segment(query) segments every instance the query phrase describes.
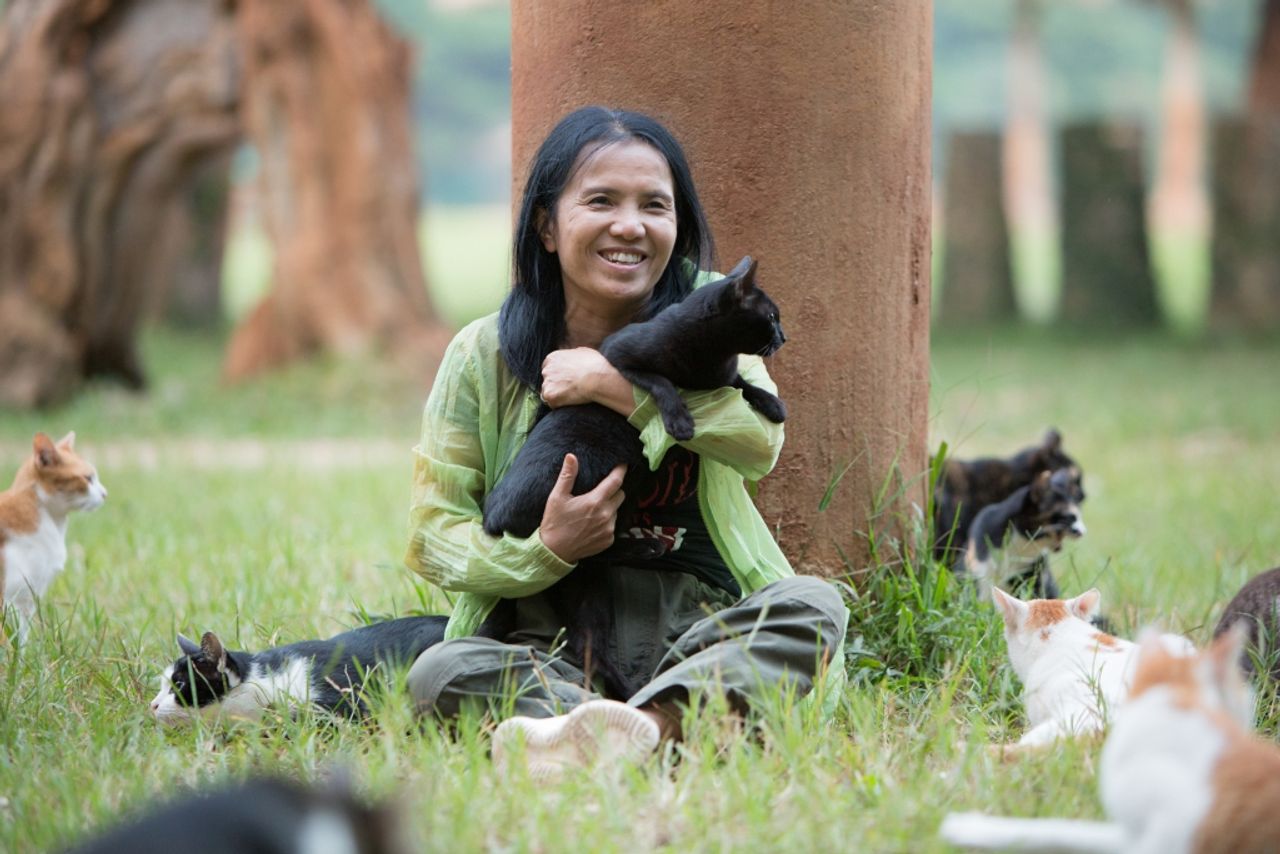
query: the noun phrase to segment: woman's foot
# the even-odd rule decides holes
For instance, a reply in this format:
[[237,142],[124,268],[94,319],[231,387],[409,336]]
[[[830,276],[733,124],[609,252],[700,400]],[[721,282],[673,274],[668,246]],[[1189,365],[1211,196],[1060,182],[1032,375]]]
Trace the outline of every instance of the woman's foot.
[[601,763],[642,760],[654,752],[660,742],[660,729],[650,714],[624,703],[598,698],[579,705],[567,714],[549,718],[514,717],[504,721],[497,727],[492,739],[492,758],[499,772],[508,772],[521,755],[519,744],[523,742],[523,756],[530,778],[537,780],[555,779],[569,768],[586,768]]

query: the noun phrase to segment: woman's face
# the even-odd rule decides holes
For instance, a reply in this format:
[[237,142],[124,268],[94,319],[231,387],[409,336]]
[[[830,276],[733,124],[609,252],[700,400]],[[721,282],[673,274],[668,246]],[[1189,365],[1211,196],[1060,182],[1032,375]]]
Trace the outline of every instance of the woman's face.
[[552,220],[544,228],[541,235],[545,249],[559,256],[566,306],[571,311],[584,309],[599,316],[630,319],[643,307],[668,263],[676,237],[673,178],[665,157],[648,143],[632,140],[612,144],[580,154],[575,173],[557,200]]

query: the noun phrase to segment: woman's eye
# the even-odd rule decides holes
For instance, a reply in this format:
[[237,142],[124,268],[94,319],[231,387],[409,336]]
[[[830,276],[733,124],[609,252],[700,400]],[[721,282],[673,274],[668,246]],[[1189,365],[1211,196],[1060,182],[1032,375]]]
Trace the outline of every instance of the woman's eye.
[[608,204],[608,198],[603,196],[594,196],[588,199],[588,204],[594,206],[600,206]]

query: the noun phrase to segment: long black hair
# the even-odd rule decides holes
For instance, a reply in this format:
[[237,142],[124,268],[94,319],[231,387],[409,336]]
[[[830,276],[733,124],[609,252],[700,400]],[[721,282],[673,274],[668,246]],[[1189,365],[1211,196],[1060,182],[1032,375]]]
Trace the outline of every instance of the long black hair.
[[618,142],[636,140],[649,144],[664,156],[672,174],[677,232],[671,257],[655,287],[644,312],[646,318],[689,295],[698,269],[712,269],[715,248],[682,148],[669,131],[654,119],[643,114],[588,105],[565,116],[545,138],[531,163],[513,239],[514,283],[500,310],[499,337],[501,354],[515,377],[531,388],[540,387],[542,362],[549,353],[562,346],[565,335],[565,304],[559,256],[546,250],[539,233],[555,215],[556,203],[573,176],[578,157],[589,145],[597,149]]

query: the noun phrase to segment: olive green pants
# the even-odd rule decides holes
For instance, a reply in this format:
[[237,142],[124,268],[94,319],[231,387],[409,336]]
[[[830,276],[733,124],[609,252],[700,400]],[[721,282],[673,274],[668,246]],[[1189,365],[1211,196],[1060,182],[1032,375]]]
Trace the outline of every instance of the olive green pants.
[[[782,579],[736,601],[729,594],[684,573],[619,567],[610,569],[611,597],[614,607],[610,655],[641,688],[628,702],[637,708],[668,701],[687,702],[693,697],[722,694],[736,711],[746,712],[755,696],[783,689],[802,695],[809,692],[844,635],[849,615],[836,588],[819,578],[804,576]],[[569,660],[556,643],[560,628],[541,594],[517,600],[516,629],[502,641],[477,637],[453,639],[428,649],[415,661],[407,680],[419,711],[454,718],[465,708],[538,717],[561,714],[583,702],[603,696],[585,677],[582,662]]]

